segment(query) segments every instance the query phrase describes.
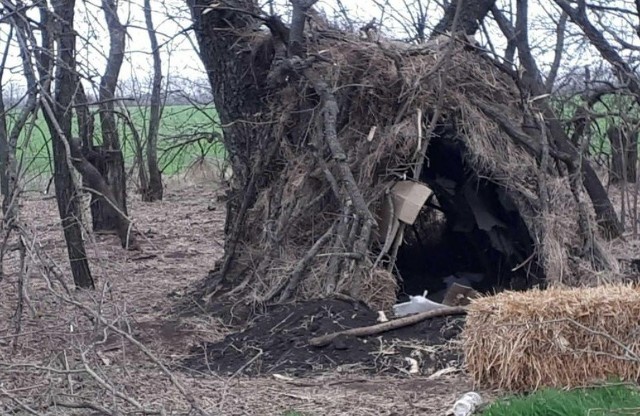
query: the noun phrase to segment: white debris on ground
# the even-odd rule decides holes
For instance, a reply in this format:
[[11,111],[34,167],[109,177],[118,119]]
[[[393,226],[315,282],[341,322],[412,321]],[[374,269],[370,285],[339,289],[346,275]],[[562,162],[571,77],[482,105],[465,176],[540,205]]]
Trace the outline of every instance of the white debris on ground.
[[397,317],[400,317],[412,314],[424,312],[431,310],[440,309],[447,306],[442,304],[432,301],[426,298],[427,292],[422,295],[414,296],[410,296],[410,301],[408,302],[400,303],[393,306],[394,315]]
[[468,392],[455,402],[452,409],[451,415],[456,416],[469,416],[473,414],[483,403],[483,399],[478,393],[474,392]]

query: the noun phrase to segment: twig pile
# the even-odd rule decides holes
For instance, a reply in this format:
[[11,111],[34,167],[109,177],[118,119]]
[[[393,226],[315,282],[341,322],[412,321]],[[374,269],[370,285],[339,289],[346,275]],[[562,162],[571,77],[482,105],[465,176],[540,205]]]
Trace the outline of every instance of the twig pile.
[[468,316],[462,336],[467,368],[475,383],[481,386],[503,389],[510,391],[531,391],[543,386],[560,388],[573,387],[615,378],[627,381],[636,381],[640,379],[640,325],[640,289],[620,284],[592,288],[554,288],[543,291],[533,290],[526,292],[508,292],[476,300],[468,307]]
[[265,151],[256,156],[252,178],[240,193],[238,221],[231,231],[220,276],[243,281],[233,293],[258,302],[269,302],[311,298],[344,292],[377,308],[386,308],[396,300],[396,284],[393,274],[393,252],[384,266],[375,260],[387,245],[376,239],[378,214],[390,188],[401,177],[420,179],[420,170],[429,170],[427,147],[433,139],[463,143],[465,169],[500,186],[523,220],[535,247],[532,262],[542,269],[551,282],[588,283],[598,264],[607,264],[607,252],[584,248],[598,247],[593,210],[573,183],[550,163],[541,168],[538,161],[540,145],[532,146],[537,137],[524,132],[524,126],[535,117],[524,103],[515,81],[497,68],[490,58],[464,40],[441,37],[422,47],[400,47],[394,44],[357,41],[346,38],[319,37],[317,43],[309,46],[308,58],[291,63],[303,69],[287,72],[279,84],[277,78],[269,97],[272,125],[262,130]]

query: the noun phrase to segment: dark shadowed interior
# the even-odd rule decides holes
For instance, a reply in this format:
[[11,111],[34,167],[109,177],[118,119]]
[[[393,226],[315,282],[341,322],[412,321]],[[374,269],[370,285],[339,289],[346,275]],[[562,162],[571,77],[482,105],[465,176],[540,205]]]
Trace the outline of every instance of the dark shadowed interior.
[[396,266],[400,286],[399,300],[405,300],[408,295],[421,295],[427,289],[429,298],[440,302],[447,287],[455,281],[484,293],[509,289],[520,290],[541,283],[543,270],[537,264],[533,254],[534,246],[528,229],[509,195],[501,188],[489,180],[478,176],[464,161],[465,148],[463,140],[451,139],[450,133],[443,130],[438,137],[433,138],[427,150],[427,159],[421,178],[434,192],[423,208],[415,224],[406,227],[403,244],[399,249]]

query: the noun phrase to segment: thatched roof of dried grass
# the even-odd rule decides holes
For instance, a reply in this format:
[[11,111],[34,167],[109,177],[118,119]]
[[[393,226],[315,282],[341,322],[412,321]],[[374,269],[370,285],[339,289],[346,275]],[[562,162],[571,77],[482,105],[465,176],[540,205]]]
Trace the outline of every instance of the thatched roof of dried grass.
[[541,387],[569,388],[617,378],[626,381],[640,381],[640,325],[638,319],[640,315],[640,289],[625,285],[607,285],[593,288],[555,288],[522,292],[506,292],[493,296],[474,300],[469,307],[468,315],[462,338],[467,369],[476,384],[480,386],[518,392],[534,390]]
[[[384,200],[385,191],[415,164],[419,147],[425,149],[430,138],[423,136],[421,144],[416,114],[422,114],[425,125],[437,114],[436,124],[451,126],[452,132],[444,139],[464,141],[466,163],[478,176],[494,182],[507,191],[515,203],[536,245],[536,260],[544,269],[550,282],[575,283],[576,270],[593,270],[588,262],[572,254],[572,249],[583,244],[579,235],[576,201],[570,191],[568,180],[540,170],[534,157],[510,138],[481,108],[488,105],[498,110],[519,127],[526,121],[520,93],[512,79],[500,71],[476,49],[440,36],[436,41],[423,47],[404,49],[382,43],[323,39],[308,52],[324,57],[312,67],[334,88],[340,109],[338,137],[347,154],[348,162],[372,212],[376,212]],[[249,213],[250,232],[240,239],[255,256],[244,262],[261,274],[253,290],[256,298],[263,299],[285,280],[315,241],[332,226],[336,218],[345,214],[331,193],[332,185],[327,180],[312,148],[301,151],[301,145],[321,135],[324,121],[312,85],[301,79],[286,86],[271,97],[276,129],[282,136],[279,152],[282,165],[278,180],[259,192],[258,200]],[[318,296],[327,279],[337,279],[337,286],[347,289],[356,281],[368,290],[360,292],[362,299],[376,307],[387,307],[395,301],[395,281],[381,270],[351,271],[338,277],[329,275],[329,253],[341,247],[329,245],[314,260],[298,291],[299,299]],[[287,213],[287,217],[274,217],[274,199],[282,202],[275,209]],[[548,195],[540,196],[540,180],[547,182]],[[306,125],[305,131],[291,131],[291,126]],[[547,198],[548,211],[543,212],[542,198]],[[260,260],[260,253],[269,253],[266,260]]]

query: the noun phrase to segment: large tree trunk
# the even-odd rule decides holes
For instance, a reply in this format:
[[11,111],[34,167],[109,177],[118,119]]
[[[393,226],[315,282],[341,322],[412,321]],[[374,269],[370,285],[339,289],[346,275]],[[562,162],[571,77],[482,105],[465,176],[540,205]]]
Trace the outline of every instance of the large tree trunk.
[[[99,92],[101,129],[102,133],[103,145],[101,152],[104,169],[100,171],[113,193],[117,205],[117,209],[126,215],[128,214],[126,200],[126,175],[122,150],[118,135],[114,104],[115,92],[120,71],[124,58],[126,29],[121,23],[118,16],[116,2],[112,0],[102,0],[102,7],[109,31],[110,45],[106,68],[101,80]],[[106,205],[97,195],[92,202],[93,227],[96,232],[101,230],[110,231],[116,230],[120,227],[118,213],[111,207]]]
[[[161,113],[162,65],[159,46],[152,17],[151,0],[144,0],[144,6],[145,19],[152,50],[154,71],[150,107],[150,115],[147,139],[147,159],[149,178],[148,187],[144,187],[142,193],[142,197],[144,201],[150,202],[163,199],[163,187],[160,169],[158,168],[157,151],[158,135]],[[143,165],[139,168],[143,169]]]
[[[259,46],[251,45],[249,37],[243,36],[245,32],[261,23],[250,15],[258,12],[256,4],[250,0],[231,1],[227,3],[229,8],[210,8],[209,0],[186,0],[192,15],[193,27],[200,49],[199,53],[207,72],[213,92],[214,101],[223,129],[223,139],[233,173],[231,188],[228,193],[225,227],[225,256],[218,275],[224,280],[230,279],[236,247],[241,237],[241,226],[248,209],[255,203],[256,191],[261,174],[261,165],[267,162],[263,156],[269,131],[262,119],[266,107],[262,99],[266,91],[266,80],[274,53],[272,44],[268,41]],[[249,11],[249,13],[234,11],[233,9]]]
[[57,62],[56,66],[54,100],[47,102],[45,110],[45,116],[52,139],[54,160],[54,179],[57,201],[75,285],[84,288],[94,288],[94,283],[91,274],[83,240],[81,225],[79,221],[80,211],[78,192],[74,184],[66,144],[72,133],[72,114],[70,110],[76,89],[77,79],[75,72],[75,33],[73,27],[75,0],[54,0],[52,4],[58,21],[57,46]]
[[[80,143],[72,138],[69,142],[69,149],[73,165],[82,176],[84,186],[91,191],[96,200],[100,202],[101,206],[105,207],[114,218],[115,230],[118,235],[123,248],[132,249],[138,249],[139,247],[132,231],[130,222],[127,216],[117,208],[116,196],[96,166],[99,162],[99,157],[95,158],[95,152],[92,153],[86,149],[82,149]],[[94,154],[94,158],[90,157]]]
[[[452,2],[446,7],[444,16],[435,27],[431,36],[433,38],[451,31],[462,32],[469,35],[474,35],[478,30],[482,21],[495,4],[497,0],[457,0]],[[456,14],[458,16],[456,23]]]

